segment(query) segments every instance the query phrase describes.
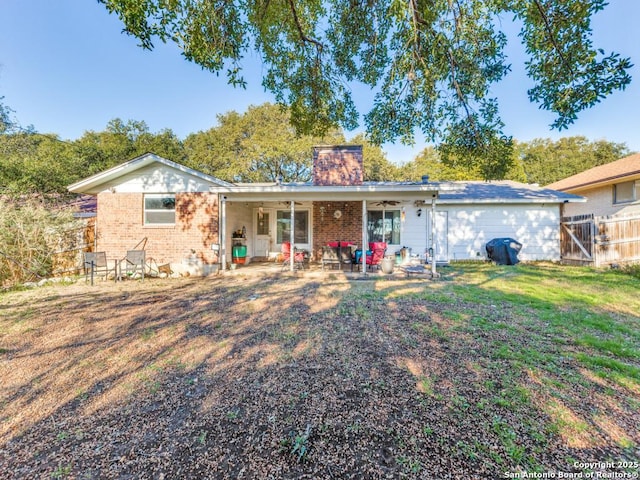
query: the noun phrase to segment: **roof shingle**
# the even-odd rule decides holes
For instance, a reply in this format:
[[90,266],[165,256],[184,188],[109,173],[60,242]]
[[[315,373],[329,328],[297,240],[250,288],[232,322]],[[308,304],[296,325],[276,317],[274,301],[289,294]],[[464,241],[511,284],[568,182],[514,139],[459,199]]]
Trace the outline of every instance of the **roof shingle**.
[[637,153],[621,159],[604,165],[598,166],[551,184],[546,188],[563,191],[579,190],[583,187],[589,187],[619,179],[636,175],[640,175],[640,153]]
[[440,203],[513,203],[560,203],[585,201],[582,197],[568,193],[561,192],[533,184],[528,184],[512,181],[460,181],[452,183],[462,188],[456,191],[440,193]]

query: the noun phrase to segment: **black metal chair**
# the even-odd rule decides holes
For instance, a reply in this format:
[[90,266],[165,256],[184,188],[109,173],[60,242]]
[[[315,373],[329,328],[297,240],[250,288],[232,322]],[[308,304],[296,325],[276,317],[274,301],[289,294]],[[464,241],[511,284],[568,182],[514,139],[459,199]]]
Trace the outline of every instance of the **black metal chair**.
[[326,265],[330,266],[337,265],[340,270],[343,265],[351,265],[353,260],[352,257],[352,253],[355,248],[353,244],[345,242],[331,242],[331,244],[322,247],[322,255],[321,262],[323,271]]
[[340,261],[338,253],[338,249],[335,247],[327,246],[323,246],[322,249],[321,265],[323,270],[328,266],[336,265],[340,266]]

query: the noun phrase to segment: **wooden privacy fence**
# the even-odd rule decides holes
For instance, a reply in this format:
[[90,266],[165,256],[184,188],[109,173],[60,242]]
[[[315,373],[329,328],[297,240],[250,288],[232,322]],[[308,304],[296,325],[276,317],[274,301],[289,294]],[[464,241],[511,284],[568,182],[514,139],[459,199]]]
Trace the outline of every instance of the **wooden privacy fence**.
[[584,215],[562,218],[560,236],[562,262],[569,264],[588,265],[598,267],[607,265],[640,262],[640,214],[599,217],[591,215]]
[[78,273],[82,270],[83,262],[83,253],[93,251],[95,242],[95,218],[85,219],[82,225],[73,227],[65,230],[53,239],[55,248],[51,253],[52,259],[52,270],[51,275],[56,276],[67,274],[74,274]]
[[28,281],[32,281],[54,276],[60,276],[79,273],[83,267],[83,254],[88,251],[92,251],[94,247],[95,232],[93,218],[83,222],[77,222],[41,231],[36,235],[26,236],[10,245],[6,242],[0,245],[0,288],[8,287]]

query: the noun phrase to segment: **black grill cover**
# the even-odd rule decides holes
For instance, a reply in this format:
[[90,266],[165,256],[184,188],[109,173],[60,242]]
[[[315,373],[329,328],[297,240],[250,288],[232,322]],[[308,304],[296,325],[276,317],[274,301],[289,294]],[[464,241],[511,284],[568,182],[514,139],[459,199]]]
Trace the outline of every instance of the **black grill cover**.
[[489,259],[500,265],[516,265],[519,261],[517,256],[523,245],[511,238],[497,238],[490,241],[486,244],[487,255]]

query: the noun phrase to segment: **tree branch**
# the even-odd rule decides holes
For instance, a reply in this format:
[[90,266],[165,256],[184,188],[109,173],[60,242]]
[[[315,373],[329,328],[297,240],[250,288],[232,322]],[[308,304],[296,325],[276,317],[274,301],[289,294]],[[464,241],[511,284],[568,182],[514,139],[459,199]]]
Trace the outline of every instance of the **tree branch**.
[[294,0],[289,0],[288,2],[292,13],[295,24],[299,34],[302,41],[307,43],[311,43],[315,45],[320,54],[325,46],[319,41],[307,36],[304,32],[298,16],[296,8],[294,4]]
[[535,4],[540,14],[545,25],[545,29],[549,40],[552,44],[557,53],[560,58],[562,64],[567,68],[571,75],[574,74],[573,70],[570,65],[565,58],[561,49],[557,42],[553,33],[549,19],[544,9],[539,0],[534,0],[534,4]]

